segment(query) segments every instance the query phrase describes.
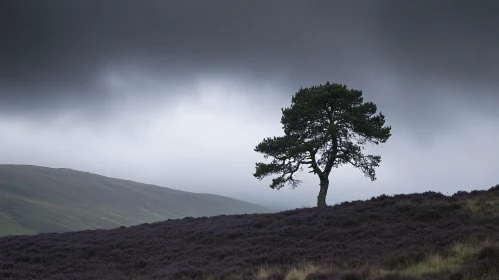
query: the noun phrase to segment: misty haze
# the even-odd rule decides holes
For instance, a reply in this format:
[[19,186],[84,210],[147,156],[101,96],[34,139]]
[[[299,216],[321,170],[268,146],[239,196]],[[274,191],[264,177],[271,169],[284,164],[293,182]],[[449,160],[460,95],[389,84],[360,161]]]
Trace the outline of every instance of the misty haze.
[[365,100],[375,102],[393,127],[391,142],[376,148],[383,158],[376,182],[371,182],[349,167],[340,168],[331,174],[332,185],[328,197],[329,203],[368,198],[376,194],[411,193],[430,189],[447,193],[486,187],[497,183],[499,149],[481,143],[499,143],[498,120],[498,31],[494,24],[496,3],[489,1],[479,8],[456,2],[447,8],[434,9],[435,16],[424,8],[432,2],[407,4],[388,1],[370,2],[289,1],[284,11],[278,1],[266,5],[223,1],[176,4],[158,1],[144,6],[135,1],[123,1],[119,6],[110,1],[30,3],[30,9],[10,1],[2,5],[1,43],[0,124],[3,137],[0,147],[3,163],[63,167],[189,191],[225,195],[272,207],[289,209],[314,204],[319,182],[305,171],[300,175],[305,184],[294,190],[287,188],[277,191],[268,188],[269,180],[260,182],[251,176],[255,163],[262,157],[252,150],[264,137],[281,134],[280,108],[289,106],[291,96],[301,87],[313,86],[327,81],[338,82],[363,91]]
[[[400,235],[418,233],[394,242],[405,248],[427,248],[419,228],[428,226],[429,246],[446,246],[472,235],[457,230],[476,226],[476,238],[499,245],[498,226],[499,197],[493,187],[499,183],[499,2],[490,0],[468,1],[322,0],[228,1],[158,1],[107,0],[53,1],[0,1],[0,233],[0,279],[32,279],[14,265],[21,260],[24,246],[12,247],[13,235],[33,235],[31,240],[57,244],[56,233],[65,238],[84,230],[78,242],[92,239],[86,230],[97,230],[95,239],[135,237],[134,226],[153,235],[176,219],[171,241],[190,243],[189,226],[207,235],[217,233],[221,240],[253,240],[251,236],[295,236],[285,228],[302,219],[333,231],[344,226],[345,234],[337,232],[330,236],[356,236],[358,221],[380,219],[380,224],[361,225],[362,231],[385,232],[395,227],[389,216],[411,221]],[[268,255],[255,247],[254,254],[241,253],[251,245],[229,241],[227,246],[250,259],[251,265],[282,263],[273,253],[327,261],[341,257],[297,251],[291,245]],[[193,274],[152,277],[149,259],[146,265],[133,271],[145,279],[209,279]],[[374,197],[393,196],[395,208],[409,206],[416,215],[394,214]],[[374,141],[356,151],[347,129]],[[116,275],[109,266],[94,273],[108,272],[116,279],[134,279],[129,272]],[[295,176],[284,183],[272,180],[283,174],[269,171],[278,168]],[[490,199],[484,207],[462,192],[483,191],[475,196]],[[300,165],[271,164],[277,153]],[[391,250],[376,248],[358,255],[363,258]],[[459,216],[453,207],[476,211],[470,216]],[[359,248],[378,241],[358,236]],[[305,239],[331,242],[320,238],[321,230]],[[308,242],[307,248],[338,248]],[[130,260],[148,254],[127,251]],[[371,207],[373,217],[356,212]],[[420,218],[428,213],[440,213],[438,218]],[[270,248],[274,241],[254,239]],[[198,249],[209,256],[219,249]],[[325,135],[309,123],[320,123]],[[421,211],[426,201],[437,205]],[[343,246],[345,259],[355,260]],[[315,159],[315,153],[324,151],[324,159]],[[327,196],[319,191],[328,181]],[[61,279],[77,274],[61,272]],[[154,262],[168,266],[160,256]],[[240,267],[236,259],[226,265]],[[222,267],[223,261],[205,266]],[[342,222],[324,225],[325,220]],[[306,229],[290,231],[308,234]],[[457,216],[456,228],[449,229]],[[227,229],[211,228],[212,223]],[[224,274],[214,268],[213,275]],[[268,137],[283,137],[273,142]],[[300,243],[299,237],[288,242]],[[403,193],[409,198],[395,198]],[[294,179],[301,181],[293,188]]]

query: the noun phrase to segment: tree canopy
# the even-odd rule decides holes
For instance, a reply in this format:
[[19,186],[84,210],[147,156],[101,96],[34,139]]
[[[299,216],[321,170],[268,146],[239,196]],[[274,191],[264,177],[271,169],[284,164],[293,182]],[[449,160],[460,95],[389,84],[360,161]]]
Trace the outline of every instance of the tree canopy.
[[298,171],[303,170],[304,165],[311,169],[310,173],[316,174],[320,180],[320,190],[317,203],[319,207],[327,206],[325,201],[329,182],[329,175],[332,169],[344,164],[350,164],[359,169],[372,181],[376,180],[375,168],[379,166],[382,158],[378,155],[364,154],[364,146],[368,143],[374,144],[385,143],[391,135],[391,126],[385,126],[385,116],[380,112],[376,115],[377,107],[373,102],[364,102],[361,90],[348,89],[346,85],[326,82],[327,84],[298,89],[300,90],[293,95],[290,108],[281,108],[282,113],[281,122],[284,132],[284,136],[266,138],[256,146],[255,151],[263,154],[265,159],[272,158],[271,163],[256,162],[256,172],[252,175],[260,180],[268,176],[277,175],[269,186],[274,189],[280,189],[287,183],[296,188],[301,182],[295,178]]

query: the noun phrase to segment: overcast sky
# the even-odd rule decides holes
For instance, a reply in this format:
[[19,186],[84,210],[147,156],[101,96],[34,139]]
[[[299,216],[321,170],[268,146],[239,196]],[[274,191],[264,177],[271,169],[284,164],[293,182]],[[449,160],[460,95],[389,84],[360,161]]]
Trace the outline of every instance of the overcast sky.
[[392,127],[392,136],[387,143],[368,149],[383,156],[375,183],[366,179],[360,171],[347,166],[332,171],[327,200],[328,204],[349,200],[364,199],[383,194],[422,192],[430,190],[451,193],[460,190],[487,189],[499,182],[499,1],[417,0],[413,1],[359,0],[332,1],[257,0],[165,1],[94,0],[88,1],[14,1],[0,2],[0,163],[64,167],[183,190],[225,195],[272,207],[292,208],[316,205],[319,179],[305,172],[298,177],[305,182],[295,190],[286,187],[278,191],[267,187],[271,179],[259,181],[252,176],[257,161],[265,160],[252,149],[265,137],[281,135],[280,108],[290,106],[291,97],[299,88],[329,82],[338,82],[363,91],[365,100],[375,102]]

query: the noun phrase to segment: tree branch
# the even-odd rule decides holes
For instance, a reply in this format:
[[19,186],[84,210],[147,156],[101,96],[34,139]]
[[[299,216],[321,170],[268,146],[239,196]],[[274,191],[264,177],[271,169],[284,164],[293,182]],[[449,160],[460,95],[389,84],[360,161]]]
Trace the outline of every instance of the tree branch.
[[312,150],[310,151],[309,152],[311,160],[311,165],[313,170],[309,173],[313,173],[316,174],[320,177],[323,177],[324,174],[323,173],[320,169],[315,158],[316,153],[317,151]]
[[325,175],[329,176],[330,173],[336,159],[337,159],[338,149],[338,140],[336,136],[336,135],[333,134],[332,137],[332,147],[329,152],[327,162],[325,167],[324,170]]

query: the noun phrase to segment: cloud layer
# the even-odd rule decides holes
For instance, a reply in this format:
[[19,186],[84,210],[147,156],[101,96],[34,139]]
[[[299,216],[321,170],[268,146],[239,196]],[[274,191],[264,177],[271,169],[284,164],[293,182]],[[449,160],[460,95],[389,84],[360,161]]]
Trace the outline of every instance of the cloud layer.
[[262,159],[252,149],[264,137],[280,134],[280,108],[289,105],[291,96],[300,88],[330,81],[345,83],[350,87],[363,90],[365,99],[376,102],[393,128],[393,138],[383,147],[376,148],[384,156],[377,183],[366,182],[360,172],[346,168],[332,174],[331,202],[386,192],[424,191],[430,189],[454,190],[486,187],[499,179],[494,174],[498,152],[489,145],[498,138],[499,70],[498,1],[412,1],[302,1],[149,1],[147,5],[136,1],[91,1],[80,2],[54,1],[5,1],[0,4],[0,129],[6,135],[0,147],[5,163],[22,163],[75,168],[195,191],[212,192],[284,205],[313,204],[317,189],[315,178],[311,177],[302,189],[274,191],[252,177],[255,162]]

